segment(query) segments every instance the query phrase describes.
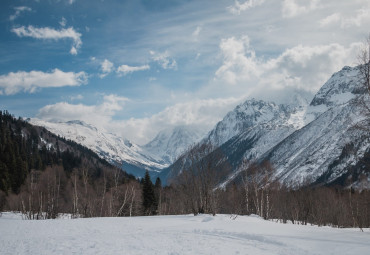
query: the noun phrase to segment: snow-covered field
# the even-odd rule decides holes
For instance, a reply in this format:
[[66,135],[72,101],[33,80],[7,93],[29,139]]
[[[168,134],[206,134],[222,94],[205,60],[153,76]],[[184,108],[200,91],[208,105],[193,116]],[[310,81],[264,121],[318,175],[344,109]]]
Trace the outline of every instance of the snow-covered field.
[[234,220],[227,215],[220,215],[213,217],[208,215],[192,216],[160,216],[148,217],[114,218],[63,219],[34,221],[24,220],[11,213],[3,213],[0,219],[0,254],[251,254],[255,255],[266,254],[337,254],[370,254],[370,229],[365,229],[364,233],[357,229],[339,229],[327,227],[307,226],[277,223],[250,216],[239,216]]

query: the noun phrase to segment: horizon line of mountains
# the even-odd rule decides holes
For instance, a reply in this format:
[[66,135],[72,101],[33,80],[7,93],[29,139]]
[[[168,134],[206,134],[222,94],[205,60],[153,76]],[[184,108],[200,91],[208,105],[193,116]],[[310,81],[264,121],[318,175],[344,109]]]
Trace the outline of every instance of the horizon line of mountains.
[[91,125],[79,120],[73,120],[66,122],[52,122],[36,119],[27,119],[30,124],[44,127],[51,132],[87,147],[112,164],[121,167],[124,171],[137,177],[143,177],[147,169],[153,178],[160,177],[163,184],[167,184],[179,174],[190,166],[192,159],[190,155],[192,150],[206,144],[213,148],[203,157],[210,157],[217,152],[218,158],[217,169],[227,168],[231,169],[222,178],[222,185],[237,181],[242,171],[241,167],[242,161],[259,162],[270,162],[273,168],[272,179],[290,187],[297,187],[315,185],[329,185],[352,186],[360,188],[369,184],[370,144],[368,134],[369,129],[358,127],[366,127],[368,122],[362,103],[368,96],[359,76],[359,67],[350,67],[346,66],[330,78],[320,89],[309,104],[296,94],[289,104],[277,104],[254,99],[247,100],[234,108],[204,136],[200,131],[191,127],[181,126],[162,131],[150,142],[143,146],[136,145],[128,140],[113,134],[104,132]]

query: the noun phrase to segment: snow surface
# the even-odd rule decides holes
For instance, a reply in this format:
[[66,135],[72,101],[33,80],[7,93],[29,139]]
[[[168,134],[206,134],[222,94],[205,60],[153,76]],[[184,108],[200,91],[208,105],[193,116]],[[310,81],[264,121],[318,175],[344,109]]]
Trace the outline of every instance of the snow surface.
[[363,233],[358,229],[341,229],[326,227],[308,226],[278,223],[251,216],[239,216],[235,218],[228,215],[218,215],[214,217],[209,215],[193,216],[189,215],[179,216],[164,216],[121,218],[98,218],[43,220],[37,221],[22,220],[11,213],[4,213],[0,220],[0,254],[121,254],[251,254],[255,255],[272,254],[326,254],[370,254],[370,229],[365,229]]

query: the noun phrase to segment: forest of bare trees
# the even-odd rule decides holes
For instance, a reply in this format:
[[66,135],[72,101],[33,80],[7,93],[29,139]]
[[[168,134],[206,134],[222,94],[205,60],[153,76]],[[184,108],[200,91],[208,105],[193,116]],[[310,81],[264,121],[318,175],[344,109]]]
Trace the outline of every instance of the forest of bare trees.
[[[277,220],[285,223],[289,221],[295,224],[306,224],[327,225],[339,227],[370,227],[370,192],[366,190],[345,189],[332,187],[302,188],[295,190],[290,190],[276,183],[269,183],[266,177],[259,179],[256,174],[260,175],[260,171],[269,171],[269,165],[259,166],[254,165],[245,170],[245,178],[242,184],[231,183],[224,188],[214,189],[213,176],[207,172],[189,177],[190,172],[179,176],[178,183],[165,187],[155,187],[158,207],[156,215],[193,214],[203,213],[214,214],[248,215],[255,214],[267,219]],[[75,217],[110,217],[146,215],[142,203],[142,184],[136,181],[130,180],[122,181],[119,169],[115,172],[103,171],[103,177],[97,181],[91,182],[88,171],[81,169],[74,171],[68,179],[61,166],[47,167],[44,171],[32,171],[28,177],[19,194],[10,194],[6,198],[5,210],[21,211],[27,219],[38,219],[55,218],[61,213],[67,213]],[[213,183],[205,192],[204,183]]]
[[124,216],[141,215],[141,189],[140,184],[135,180],[123,180],[122,171],[118,169],[113,173],[107,170],[103,170],[103,176],[97,180],[93,180],[89,175],[88,169],[75,169],[69,179],[66,175],[61,166],[53,166],[41,171],[32,170],[28,176],[19,194],[9,194],[6,199],[5,210],[18,211],[22,212],[27,219],[46,219],[55,218],[62,213],[67,213],[74,217],[109,217]]
[[[243,175],[242,182],[237,183],[235,182],[230,183],[225,187],[211,190],[215,199],[213,211],[208,211],[205,213],[224,213],[234,215],[246,215],[255,214],[266,219],[280,221],[285,223],[289,221],[295,224],[313,224],[321,226],[327,225],[339,227],[357,227],[361,228],[370,226],[370,193],[367,189],[359,190],[355,190],[351,188],[345,189],[342,187],[304,187],[296,189],[289,189],[276,182],[272,181],[271,176],[272,167],[267,161],[261,165],[244,163]],[[194,190],[199,190],[200,185],[193,184],[199,182],[204,176],[195,176],[191,177],[198,180],[186,187],[185,181],[189,178],[186,174],[178,176],[184,180],[178,180],[181,185],[176,184],[169,187],[165,193],[165,197],[170,197],[173,193],[177,194],[175,203],[180,210],[175,213],[194,213],[194,205],[189,202],[189,193],[182,192],[187,188]],[[201,192],[198,192],[190,201],[196,201]],[[165,200],[161,204],[171,204],[171,200]],[[207,178],[212,180],[214,176],[209,175]]]

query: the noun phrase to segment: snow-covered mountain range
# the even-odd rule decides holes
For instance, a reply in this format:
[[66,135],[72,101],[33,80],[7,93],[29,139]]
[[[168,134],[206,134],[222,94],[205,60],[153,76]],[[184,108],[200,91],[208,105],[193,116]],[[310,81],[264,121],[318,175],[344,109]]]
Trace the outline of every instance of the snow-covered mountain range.
[[[335,182],[339,179],[351,175],[359,175],[362,170],[356,169],[357,173],[348,173],[357,163],[363,160],[365,153],[369,151],[370,146],[368,134],[368,130],[362,128],[361,122],[365,119],[362,101],[364,98],[364,90],[359,79],[358,68],[344,67],[341,71],[334,74],[323,86],[315,96],[303,115],[307,124],[290,135],[275,146],[270,148],[260,159],[269,160],[273,165],[275,169],[274,177],[281,182],[291,186],[304,185],[314,183],[331,183]],[[367,175],[365,168],[363,174]]]
[[122,167],[125,171],[138,177],[144,176],[146,170],[151,171],[153,175],[169,165],[193,143],[197,142],[202,138],[200,130],[190,127],[177,127],[161,131],[151,142],[146,145],[142,146],[135,144],[128,140],[116,135],[97,128],[92,125],[79,120],[74,120],[66,122],[52,122],[33,118],[28,120],[31,124],[44,127],[53,133],[65,138],[76,142],[87,147],[109,162]]
[[[225,177],[225,184],[239,177],[241,163],[244,159],[256,162],[270,161],[274,167],[273,178],[282,183],[292,186],[332,183],[351,175],[350,171],[361,161],[368,150],[370,144],[365,131],[353,127],[364,119],[359,101],[364,91],[359,80],[358,68],[345,67],[340,71],[334,74],[323,86],[314,97],[310,104],[305,104],[303,100],[294,100],[299,104],[279,105],[269,102],[249,100],[239,105],[225,116],[199,144],[211,144],[214,148],[214,153],[223,154],[219,164],[220,168],[232,167],[232,173]],[[162,172],[161,176],[164,180],[173,178],[186,168],[191,160],[190,155],[184,154],[170,167]],[[357,177],[362,173],[356,173]]]
[[365,94],[359,79],[358,67],[345,67],[340,71],[334,74],[322,87],[310,102],[295,94],[288,104],[277,104],[254,99],[248,100],[241,104],[231,111],[206,135],[195,128],[189,127],[179,127],[163,130],[150,142],[143,146],[136,145],[128,140],[80,121],[58,122],[48,122],[37,119],[30,119],[31,124],[42,126],[54,133],[77,142],[91,149],[102,157],[115,164],[121,165],[124,170],[139,177],[143,176],[146,170],[150,170],[153,177],[159,176],[164,184],[174,178],[192,162],[188,148],[193,145],[193,149],[206,144],[213,148],[213,153],[223,154],[218,164],[220,168],[225,167],[231,167],[232,171],[224,177],[224,184],[239,178],[241,161],[246,160],[256,162],[269,161],[274,167],[273,178],[282,183],[292,186],[345,182],[346,178],[355,176],[357,179],[363,172],[358,170],[363,159],[369,154],[369,141],[366,130],[353,127],[364,119],[362,106],[359,101]]

